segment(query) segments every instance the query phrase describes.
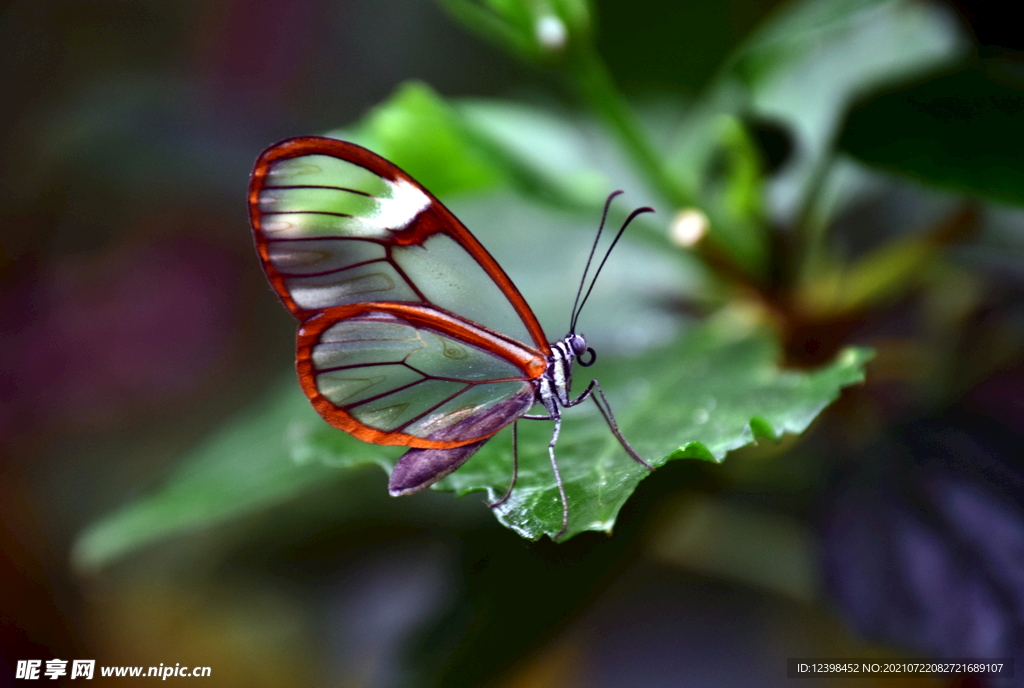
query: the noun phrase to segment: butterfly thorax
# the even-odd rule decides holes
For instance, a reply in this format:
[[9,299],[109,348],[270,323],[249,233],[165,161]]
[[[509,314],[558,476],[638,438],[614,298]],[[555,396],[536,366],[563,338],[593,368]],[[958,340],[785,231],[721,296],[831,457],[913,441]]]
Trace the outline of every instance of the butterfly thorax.
[[550,344],[551,354],[548,358],[548,365],[537,389],[537,399],[547,410],[551,415],[558,415],[557,407],[567,405],[570,399],[569,394],[571,386],[572,368],[575,359],[587,350],[586,341],[582,335],[570,333],[563,339]]

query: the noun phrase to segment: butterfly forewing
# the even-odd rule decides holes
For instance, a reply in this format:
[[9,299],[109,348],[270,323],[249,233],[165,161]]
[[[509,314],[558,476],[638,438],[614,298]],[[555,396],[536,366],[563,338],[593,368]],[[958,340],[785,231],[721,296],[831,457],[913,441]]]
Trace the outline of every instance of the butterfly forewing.
[[[266,150],[257,162],[250,185],[249,204],[257,248],[269,280],[286,306],[301,320],[297,346],[297,365],[301,386],[320,414],[332,424],[368,442],[414,447],[427,453],[413,454],[409,462],[419,467],[408,476],[430,473],[426,466],[443,465],[434,479],[466,459],[479,444],[529,409],[535,401],[534,382],[542,376],[550,350],[540,325],[508,277],[465,227],[433,196],[393,164],[356,145],[332,139],[309,137],[288,140]],[[394,489],[406,491],[420,479],[411,477]]]
[[302,320],[333,306],[369,302],[396,302],[429,305],[456,315],[519,342],[530,342],[535,350],[546,355],[549,351],[543,331],[509,278],[457,219],[435,198],[392,164],[358,146],[337,140],[311,137],[286,141],[266,151],[257,163],[250,191],[250,208],[258,247],[268,277],[287,307]]

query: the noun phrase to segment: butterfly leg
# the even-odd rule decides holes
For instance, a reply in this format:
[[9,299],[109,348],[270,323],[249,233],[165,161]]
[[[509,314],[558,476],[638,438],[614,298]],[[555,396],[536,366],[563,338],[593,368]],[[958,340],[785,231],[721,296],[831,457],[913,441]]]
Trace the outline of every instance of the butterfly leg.
[[560,414],[553,414],[555,423],[551,439],[548,446],[549,456],[555,477],[561,500],[562,506],[562,526],[558,533],[552,538],[556,542],[567,532],[569,511],[567,498],[555,455],[555,445],[559,436],[561,421]]
[[601,387],[597,380],[593,379],[582,394],[565,406],[575,406],[588,398],[592,399],[606,421],[610,429],[623,447],[632,458],[649,470],[655,469],[643,459],[632,447],[621,432]]
[[548,446],[549,456],[562,504],[562,525],[560,530],[552,539],[556,542],[567,532],[569,508],[565,489],[555,455],[555,446],[560,432],[561,416],[552,399],[548,415],[523,415],[519,419],[542,420],[552,420],[555,424],[551,439]]
[[517,421],[512,423],[512,453],[513,463],[512,478],[509,486],[503,497],[492,503],[488,504],[488,507],[493,509],[504,503],[510,496],[516,483],[518,474],[518,454],[517,431]]
[[592,379],[590,383],[582,393],[574,399],[569,399],[567,394],[565,401],[560,401],[564,407],[572,407],[581,403],[590,397],[594,389],[598,384],[597,379]]

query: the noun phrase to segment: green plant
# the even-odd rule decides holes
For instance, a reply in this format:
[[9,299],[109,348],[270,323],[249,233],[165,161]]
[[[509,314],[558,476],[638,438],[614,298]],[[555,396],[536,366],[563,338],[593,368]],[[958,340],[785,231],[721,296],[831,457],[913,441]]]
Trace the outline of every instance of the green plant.
[[[921,147],[886,148],[864,134],[882,114],[861,107],[845,130],[842,123],[856,98],[960,63],[966,43],[950,17],[932,5],[902,0],[811,0],[787,6],[739,47],[696,101],[675,103],[670,122],[626,100],[595,48],[596,17],[585,0],[440,0],[459,21],[512,53],[563,76],[581,97],[579,115],[512,101],[442,98],[425,84],[410,81],[356,124],[331,134],[366,145],[403,167],[452,207],[517,281],[551,336],[560,335],[569,306],[557,296],[570,292],[581,256],[612,182],[660,211],[656,219],[641,219],[611,263],[581,321],[590,339],[606,344],[595,372],[607,389],[625,434],[655,466],[677,458],[721,461],[729,451],[758,440],[802,432],[843,387],[861,381],[870,350],[846,347],[849,326],[916,286],[947,245],[973,223],[972,206],[958,206],[928,231],[882,244],[851,261],[829,242],[829,225],[856,189],[859,169],[846,151],[919,177],[985,194],[992,189],[985,176],[933,166]],[[338,469],[373,462],[389,470],[400,451],[364,444],[323,424],[290,381],[276,399],[236,420],[191,453],[161,489],[95,524],[77,541],[77,562],[94,567],[168,533],[208,524],[293,497],[344,474]],[[568,536],[587,530],[611,530],[619,509],[645,474],[623,454],[596,415],[569,415],[557,450],[572,507]],[[522,429],[520,485],[513,499],[495,511],[499,521],[530,539],[557,532],[561,513],[545,453],[548,429],[535,422]],[[484,490],[492,500],[503,492],[510,475],[509,439],[501,434],[465,466],[435,487],[463,494]],[[771,175],[756,134],[758,122],[776,123],[791,132],[793,155]],[[710,315],[701,324],[657,303],[691,304]],[[1010,181],[995,189],[1002,198],[1016,198],[1021,188]],[[685,217],[697,222],[697,233],[673,234]],[[921,112],[900,102],[905,127]]]

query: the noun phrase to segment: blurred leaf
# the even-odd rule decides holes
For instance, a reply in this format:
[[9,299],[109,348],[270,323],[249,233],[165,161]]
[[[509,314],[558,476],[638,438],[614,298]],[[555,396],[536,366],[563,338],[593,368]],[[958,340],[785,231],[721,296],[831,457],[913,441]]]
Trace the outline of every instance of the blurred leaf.
[[[551,339],[564,335],[568,326],[569,311],[593,241],[601,213],[600,206],[584,213],[554,209],[511,194],[498,194],[457,200],[450,206],[512,278]],[[589,341],[602,355],[637,355],[653,347],[663,347],[677,338],[681,322],[680,315],[664,307],[678,296],[708,292],[707,280],[689,255],[638,241],[640,227],[634,224],[626,231],[601,273],[578,325]],[[630,192],[630,205],[638,203]]]
[[[633,192],[641,190],[641,184],[618,156],[616,146],[599,127],[548,109],[505,100],[469,98],[446,101],[422,82],[411,81],[402,84],[386,102],[377,107],[355,126],[328,132],[329,136],[354,141],[395,162],[441,199],[511,186],[528,196],[573,209],[600,208],[613,184],[601,170],[610,170],[616,174],[615,183]],[[649,201],[643,195],[639,202]]]
[[462,99],[453,104],[479,141],[502,156],[515,173],[519,188],[531,195],[569,206],[599,206],[612,189],[612,183],[599,170],[592,139],[599,135],[594,132],[586,132],[580,124],[551,110],[510,101],[473,99]]
[[740,121],[734,118],[728,118],[723,123],[723,145],[730,159],[729,179],[726,187],[725,206],[729,213],[737,219],[760,224],[763,220],[763,194],[762,163],[761,156],[752,138]]
[[872,98],[854,109],[850,116],[840,142],[842,147],[863,161],[934,184],[1017,204],[1024,204],[1024,140],[1021,136],[1021,116],[1024,111],[1024,74],[1011,74],[1004,65],[993,62],[986,67],[967,69],[926,81],[910,88]]
[[918,281],[927,273],[925,269],[941,252],[940,245],[926,237],[911,237],[895,240],[885,244],[863,257],[846,270],[826,273],[817,280],[812,280],[801,293],[801,304],[806,313],[827,314],[846,313],[867,307],[903,294],[907,286]]
[[588,30],[592,22],[590,4],[587,0],[552,0],[552,7],[569,28],[570,32],[576,33]]
[[749,275],[760,280],[767,272],[768,252],[768,238],[766,234],[763,201],[764,182],[762,157],[750,135],[739,118],[723,114],[717,119],[716,139],[720,148],[723,169],[719,179],[709,179],[704,189],[705,209],[711,220],[708,238],[727,253]]
[[681,133],[672,155],[672,164],[680,177],[691,182],[701,179],[714,148],[707,143],[718,113],[753,116],[785,125],[794,133],[796,156],[773,183],[772,199],[776,211],[786,218],[797,209],[824,155],[829,151],[849,103],[860,93],[912,77],[960,58],[968,44],[950,12],[939,5],[906,0],[807,0],[786,6],[749,38],[733,55]]
[[82,570],[98,568],[130,551],[172,534],[199,528],[279,503],[315,486],[337,478],[335,467],[377,462],[388,467],[380,447],[354,442],[343,455],[324,456],[314,453],[303,439],[320,426],[329,429],[316,414],[293,380],[268,403],[227,423],[223,429],[201,443],[184,457],[172,476],[155,492],[93,523],[77,538],[72,558]]
[[[453,104],[477,142],[498,157],[509,171],[515,188],[527,196],[575,210],[600,210],[610,190],[625,189],[631,206],[650,205],[661,211],[667,210],[664,197],[659,195],[609,130],[591,117],[567,113],[556,108],[544,107],[507,100],[466,98],[455,100]],[[667,109],[678,120],[679,100],[667,99],[660,110],[654,107],[641,108],[638,113],[649,116],[649,128],[665,139],[671,136],[662,120]],[[658,246],[663,245],[664,230],[658,230]],[[655,220],[657,225],[667,221],[667,217]]]
[[506,185],[509,173],[475,142],[464,127],[458,114],[426,84],[415,80],[403,83],[388,100],[376,107],[355,127],[345,132],[333,132],[328,135],[350,139],[373,150],[401,167],[437,196],[444,197],[465,193],[482,191]]
[[663,563],[697,571],[713,577],[733,580],[790,597],[804,603],[814,602],[818,593],[818,567],[814,537],[810,528],[796,519],[769,511],[698,494],[687,495],[668,508],[651,540],[650,555]]

